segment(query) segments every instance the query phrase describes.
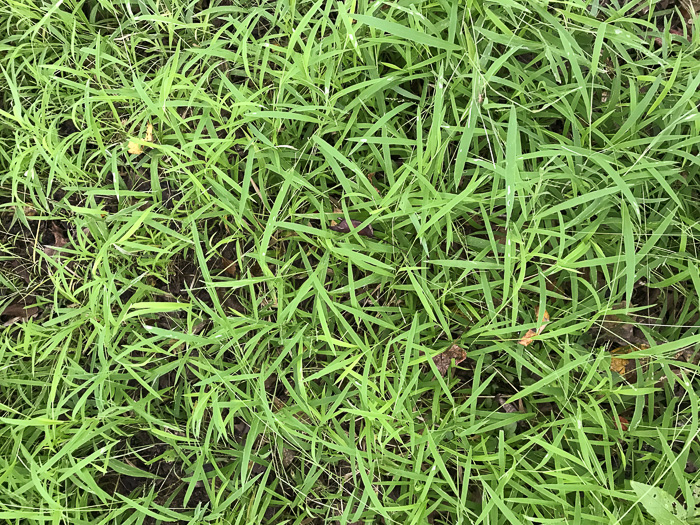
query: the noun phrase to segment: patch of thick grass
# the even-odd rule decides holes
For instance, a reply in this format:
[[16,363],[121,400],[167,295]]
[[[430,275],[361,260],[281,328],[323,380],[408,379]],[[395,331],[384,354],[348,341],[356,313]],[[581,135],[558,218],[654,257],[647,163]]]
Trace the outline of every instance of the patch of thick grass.
[[[375,523],[653,523],[638,483],[656,487],[678,500],[681,524],[698,521],[698,293],[700,86],[697,33],[688,42],[667,32],[675,12],[582,2],[351,2],[188,0],[7,0],[0,8],[0,309],[10,306],[0,340],[0,520],[9,523]],[[611,347],[634,344],[637,369],[624,377],[611,369]],[[456,342],[469,357],[442,378],[431,359]],[[538,326],[537,307],[552,317],[544,332],[528,347],[517,344],[527,329]],[[342,219],[372,226],[373,237],[330,229]],[[129,140],[143,145],[142,156],[126,153]],[[154,143],[145,142],[148,122],[154,126]],[[22,304],[37,306],[16,316]]]

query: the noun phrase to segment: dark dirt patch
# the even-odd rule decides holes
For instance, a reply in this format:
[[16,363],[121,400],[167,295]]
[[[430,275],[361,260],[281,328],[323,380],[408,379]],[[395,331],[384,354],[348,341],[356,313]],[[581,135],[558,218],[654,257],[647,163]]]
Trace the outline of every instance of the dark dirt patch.
[[[188,501],[184,500],[189,483],[183,479],[189,477],[182,462],[168,455],[169,447],[166,443],[158,440],[146,431],[140,431],[124,441],[115,451],[120,461],[158,478],[154,479],[132,476],[110,471],[99,480],[100,487],[109,494],[119,494],[133,497],[146,496],[153,488],[156,494],[155,503],[165,505],[176,511],[194,509],[199,505],[206,506],[210,501],[202,481],[198,482]],[[143,523],[155,524],[156,520],[147,516]],[[212,471],[214,466],[208,465],[205,471]],[[188,522],[183,516],[182,523]]]

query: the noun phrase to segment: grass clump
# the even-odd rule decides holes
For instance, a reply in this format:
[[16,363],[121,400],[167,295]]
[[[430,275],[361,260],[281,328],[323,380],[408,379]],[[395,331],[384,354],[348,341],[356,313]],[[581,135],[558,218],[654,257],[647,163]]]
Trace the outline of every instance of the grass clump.
[[[408,523],[647,523],[668,518],[691,524],[698,520],[698,348],[700,136],[698,34],[689,34],[676,5],[590,2],[369,2],[186,0],[7,0],[0,9],[0,321],[0,518],[6,523]],[[527,345],[517,343],[529,328],[541,332]]]

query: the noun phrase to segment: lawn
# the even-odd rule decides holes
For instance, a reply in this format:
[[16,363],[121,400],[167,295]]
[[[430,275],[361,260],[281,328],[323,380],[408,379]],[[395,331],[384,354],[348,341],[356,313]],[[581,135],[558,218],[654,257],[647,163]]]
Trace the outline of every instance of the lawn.
[[692,1],[545,0],[2,0],[0,21],[0,522],[11,524],[461,524],[635,524],[690,525],[700,523],[700,43]]

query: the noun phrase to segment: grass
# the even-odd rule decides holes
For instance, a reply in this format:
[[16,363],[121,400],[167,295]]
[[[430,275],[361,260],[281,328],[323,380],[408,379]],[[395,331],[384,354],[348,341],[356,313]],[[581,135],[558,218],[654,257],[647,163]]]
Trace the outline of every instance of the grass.
[[[700,523],[699,367],[700,133],[700,33],[680,37],[677,5],[588,2],[325,1],[163,0],[5,0],[0,12],[0,312],[0,521],[16,524],[199,523],[595,524]],[[468,356],[442,376],[432,358],[456,343]],[[528,347],[517,343],[526,331],[541,326],[545,308],[552,320]],[[350,232],[336,231],[342,218],[360,225]],[[130,141],[144,150],[139,156],[126,152]],[[630,355],[610,352],[629,343]]]

